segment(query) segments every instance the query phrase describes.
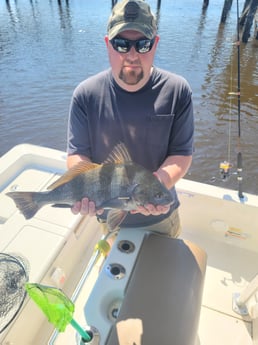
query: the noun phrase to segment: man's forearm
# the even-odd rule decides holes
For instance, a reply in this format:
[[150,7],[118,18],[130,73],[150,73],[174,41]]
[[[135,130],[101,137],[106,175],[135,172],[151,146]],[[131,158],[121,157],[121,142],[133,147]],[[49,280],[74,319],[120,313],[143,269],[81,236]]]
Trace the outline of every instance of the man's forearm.
[[67,158],[67,168],[69,169],[77,164],[81,161],[89,161],[91,160],[87,157],[83,155],[75,154],[73,155],[68,155]]
[[160,167],[156,172],[157,177],[161,180],[166,187],[170,189],[170,188],[174,186],[178,180],[182,178],[187,172],[191,164],[192,160],[192,156],[183,156],[179,155],[177,156],[171,156],[167,157],[163,164]]

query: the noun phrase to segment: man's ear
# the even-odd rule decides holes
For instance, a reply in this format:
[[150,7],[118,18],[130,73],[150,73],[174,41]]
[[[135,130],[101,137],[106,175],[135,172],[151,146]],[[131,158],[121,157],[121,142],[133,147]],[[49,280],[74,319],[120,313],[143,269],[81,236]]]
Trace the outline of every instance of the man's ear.
[[108,46],[109,40],[107,34],[104,38],[106,45],[107,46]]

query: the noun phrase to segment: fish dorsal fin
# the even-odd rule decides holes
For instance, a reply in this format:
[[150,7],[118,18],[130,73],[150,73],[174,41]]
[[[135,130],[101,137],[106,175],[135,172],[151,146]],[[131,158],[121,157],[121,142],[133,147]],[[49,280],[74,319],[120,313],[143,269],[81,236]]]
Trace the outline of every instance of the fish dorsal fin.
[[107,158],[104,162],[104,164],[109,163],[113,163],[118,164],[132,161],[131,157],[124,143],[118,143],[114,148]]
[[92,170],[101,166],[102,165],[97,164],[87,161],[82,161],[80,162],[71,168],[65,173],[57,180],[49,186],[47,188],[48,190],[52,190],[70,181],[82,173]]

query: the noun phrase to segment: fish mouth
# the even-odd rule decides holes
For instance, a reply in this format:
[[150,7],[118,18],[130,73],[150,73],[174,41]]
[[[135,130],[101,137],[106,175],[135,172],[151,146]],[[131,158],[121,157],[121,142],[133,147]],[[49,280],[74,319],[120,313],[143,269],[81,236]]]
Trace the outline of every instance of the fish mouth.
[[161,204],[164,206],[171,206],[176,202],[173,200],[167,203]]
[[[152,204],[156,207],[160,205],[163,206],[170,206],[170,207],[176,202],[173,200],[169,202],[164,203],[166,202],[160,203],[153,203],[149,202],[149,204]],[[147,204],[136,202],[135,203],[137,207],[142,206],[144,207],[146,204],[147,206]]]

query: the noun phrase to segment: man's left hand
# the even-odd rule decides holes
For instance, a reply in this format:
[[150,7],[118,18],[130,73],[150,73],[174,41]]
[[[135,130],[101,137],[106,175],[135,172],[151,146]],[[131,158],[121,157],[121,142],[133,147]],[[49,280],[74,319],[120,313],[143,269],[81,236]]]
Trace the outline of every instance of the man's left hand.
[[135,210],[130,211],[131,214],[135,214],[139,213],[144,215],[146,216],[153,215],[157,215],[164,214],[168,213],[170,209],[170,205],[159,205],[155,206],[152,204],[148,204],[144,206],[137,206],[139,207]]

